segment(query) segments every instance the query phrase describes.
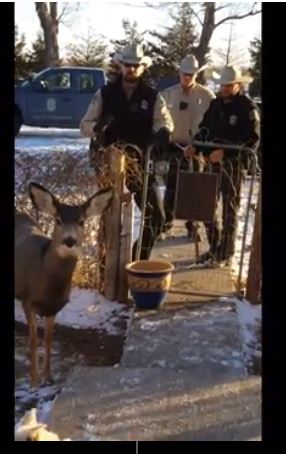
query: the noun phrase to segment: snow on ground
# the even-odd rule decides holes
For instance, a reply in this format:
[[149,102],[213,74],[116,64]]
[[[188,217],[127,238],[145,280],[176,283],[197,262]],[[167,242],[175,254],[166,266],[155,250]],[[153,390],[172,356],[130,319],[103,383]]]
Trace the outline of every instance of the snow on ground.
[[[243,184],[242,188],[241,203],[238,215],[238,223],[237,238],[235,246],[235,253],[231,265],[232,270],[232,274],[237,277],[239,273],[240,262],[244,229],[245,225],[245,219],[247,207],[250,188],[250,178],[248,178]],[[242,280],[246,281],[248,273],[249,262],[250,258],[250,253],[254,226],[255,216],[255,209],[257,201],[259,188],[259,181],[255,180],[254,188],[251,200],[251,205],[247,229],[246,243],[244,249],[244,255],[242,273]]]
[[246,351],[251,352],[255,352],[258,347],[259,349],[259,340],[256,331],[257,327],[261,326],[262,318],[262,305],[253,305],[246,300],[242,300],[236,299],[235,301],[237,314],[240,322],[241,328],[241,332]]
[[251,366],[254,358],[261,359],[261,335],[262,313],[262,305],[253,305],[245,299],[231,298],[221,298],[221,301],[227,301],[234,302],[238,319],[239,321],[242,344],[244,356],[244,361],[247,366]]
[[[102,331],[109,335],[117,335],[121,333],[121,329],[118,325],[118,320],[121,316],[128,317],[129,321],[129,313],[125,304],[121,304],[117,302],[111,302],[107,300],[101,295],[94,290],[73,288],[72,290],[69,303],[56,315],[56,324],[63,326],[67,326],[76,329],[93,329]],[[26,323],[25,317],[20,302],[16,300],[15,303],[15,320],[19,322]]]
[[16,149],[33,153],[39,153],[57,151],[78,151],[86,152],[89,145],[89,139],[87,138],[81,137],[80,133],[78,129],[69,129],[47,128],[38,128],[23,126],[21,129],[20,134],[16,137],[15,144]]

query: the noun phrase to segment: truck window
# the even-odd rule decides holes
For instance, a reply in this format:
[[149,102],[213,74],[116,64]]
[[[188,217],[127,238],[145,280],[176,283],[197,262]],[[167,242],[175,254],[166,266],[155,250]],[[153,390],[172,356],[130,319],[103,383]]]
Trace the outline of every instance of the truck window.
[[78,90],[81,92],[90,92],[94,93],[95,92],[97,88],[95,83],[93,74],[89,73],[81,73],[78,78]]
[[53,74],[42,79],[41,82],[45,87],[47,91],[61,91],[70,90],[71,88],[71,74],[68,72],[64,72],[57,74]]

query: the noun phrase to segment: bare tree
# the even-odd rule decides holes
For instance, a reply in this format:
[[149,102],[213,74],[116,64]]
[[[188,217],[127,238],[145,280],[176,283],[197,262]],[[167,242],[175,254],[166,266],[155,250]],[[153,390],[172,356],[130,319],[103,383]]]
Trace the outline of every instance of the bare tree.
[[196,55],[201,66],[205,63],[205,55],[209,52],[212,36],[216,29],[223,24],[240,20],[250,16],[253,16],[261,12],[256,2],[242,7],[237,8],[237,6],[235,11],[232,4],[226,3],[204,2],[201,10],[196,15],[198,21],[201,26],[201,30],[199,42],[196,51]]
[[78,4],[72,5],[68,2],[64,2],[64,5],[61,11],[59,11],[58,2],[35,2],[35,6],[38,17],[43,31],[45,47],[45,60],[46,66],[58,66],[60,62],[59,55],[58,35],[59,33],[59,24],[62,23],[67,25],[66,19],[71,16],[71,12],[75,11],[75,9],[78,9]]
[[[197,47],[194,51],[201,67],[206,63],[206,57],[209,53],[211,40],[214,33],[217,28],[224,24],[244,19],[261,13],[260,4],[256,2],[250,3],[237,3],[234,7],[234,3],[214,2],[192,2],[191,5],[193,9],[194,17],[196,18],[199,31],[199,38]],[[137,2],[136,6],[156,8],[157,9],[174,7],[178,2]]]
[[249,53],[247,48],[242,48],[239,44],[241,37],[236,34],[233,29],[233,24],[231,21],[228,37],[222,40],[223,43],[221,47],[216,46],[216,48],[212,48],[212,52],[218,65],[235,64],[241,66],[247,66]]
[[58,6],[58,2],[36,2],[35,5],[42,29],[43,29],[45,48],[45,56],[46,66],[59,66],[59,50],[58,39],[59,27]]

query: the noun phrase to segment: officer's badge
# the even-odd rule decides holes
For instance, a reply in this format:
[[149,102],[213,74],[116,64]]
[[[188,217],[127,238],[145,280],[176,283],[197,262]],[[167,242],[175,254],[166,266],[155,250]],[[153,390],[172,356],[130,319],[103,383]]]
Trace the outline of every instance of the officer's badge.
[[149,106],[148,101],[146,100],[142,100],[141,105],[141,109],[143,110],[147,110]]
[[231,116],[230,116],[229,120],[229,124],[231,125],[235,125],[237,122],[237,116],[233,115]]

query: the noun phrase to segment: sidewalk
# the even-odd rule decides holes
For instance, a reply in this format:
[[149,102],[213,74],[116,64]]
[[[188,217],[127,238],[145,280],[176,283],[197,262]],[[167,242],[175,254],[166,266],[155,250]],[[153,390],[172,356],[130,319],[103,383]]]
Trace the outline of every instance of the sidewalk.
[[75,440],[89,439],[112,440],[154,440],[225,441],[232,440],[241,441],[260,438],[260,377],[247,377],[246,373],[238,321],[232,303],[219,303],[192,303],[183,307],[169,305],[159,312],[140,312],[136,313],[129,333],[120,366],[111,368],[76,368],[67,381],[53,408],[51,424],[53,429],[62,437],[69,437]]
[[[186,241],[183,223],[176,223],[175,236],[157,244],[151,258],[172,261],[176,267],[166,304],[158,311],[135,311],[125,344],[120,364],[114,367],[100,368],[77,367],[69,377],[53,408],[51,416],[51,428],[63,438],[68,437],[74,440],[124,440],[157,441],[161,440],[214,441],[241,441],[261,439],[261,379],[257,376],[247,376],[247,366],[244,341],[235,303],[230,300],[219,300],[219,296],[234,292],[230,268],[215,269],[190,269],[186,265],[194,259],[194,245]],[[206,243],[200,243],[201,252],[205,251]]]

